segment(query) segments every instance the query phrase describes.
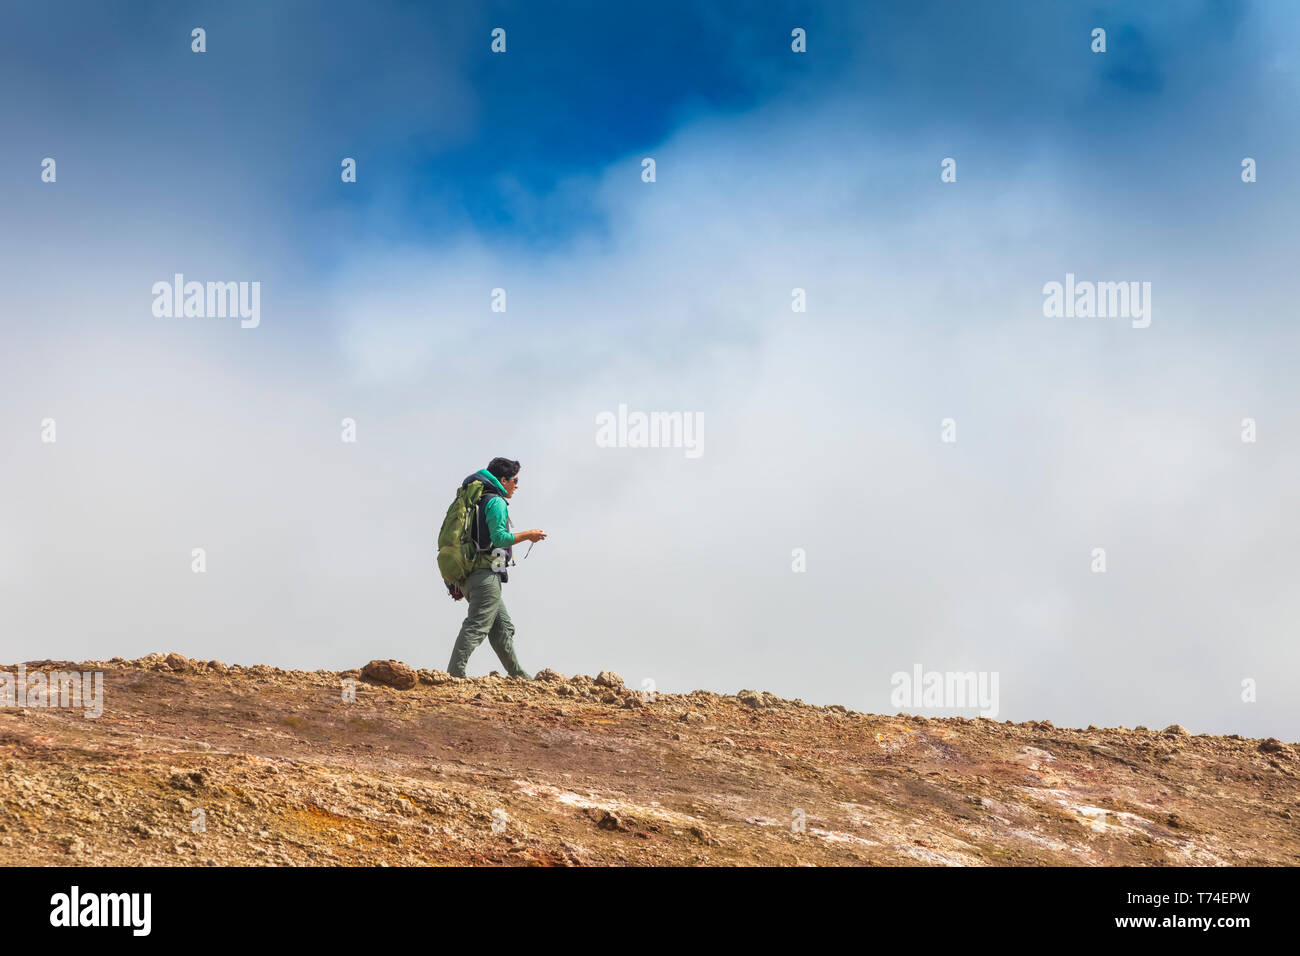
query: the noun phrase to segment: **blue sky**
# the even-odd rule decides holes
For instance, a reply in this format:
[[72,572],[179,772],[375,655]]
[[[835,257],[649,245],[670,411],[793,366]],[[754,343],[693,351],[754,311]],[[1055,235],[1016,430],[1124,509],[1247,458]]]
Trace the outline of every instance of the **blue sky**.
[[[600,211],[558,187],[658,145],[687,123],[748,113],[766,103],[850,102],[862,130],[929,132],[975,159],[981,148],[1032,155],[1055,144],[1063,158],[1144,186],[1180,178],[1171,168],[1138,167],[1130,150],[1168,135],[1239,126],[1253,114],[1239,109],[1191,116],[1202,105],[1242,98],[1261,111],[1282,105],[1294,118],[1294,95],[1280,96],[1267,58],[1286,54],[1285,33],[1262,28],[1295,25],[1284,4],[1184,3],[1143,11],[1124,4],[660,4],[600,12],[585,4],[378,4],[359,9],[312,4],[131,5],[118,9],[95,4],[11,9],[7,14],[5,79],[25,95],[7,100],[6,121],[42,134],[50,150],[90,128],[100,135],[101,163],[153,161],[164,166],[135,195],[156,197],[173,172],[175,189],[243,192],[263,186],[292,218],[342,208],[361,229],[376,203],[390,214],[383,224],[429,241],[466,231],[542,243],[601,228]],[[363,167],[359,183],[345,194],[331,178],[306,174],[354,153]],[[177,39],[202,20],[210,37],[208,53],[197,57]],[[1104,60],[1077,39],[1103,20],[1111,33]],[[789,30],[794,22],[810,31],[810,55],[789,54]],[[509,29],[509,54],[491,55],[487,36],[495,24]],[[1283,136],[1285,113],[1269,138]]]
[[[1300,462],[1294,352],[1298,13],[1285,3],[933,3],[897,4],[661,4],[604,11],[587,4],[64,4],[12,7],[0,14],[0,247],[7,290],[0,361],[2,504],[0,656],[84,658],[167,650],[237,662],[343,668],[378,655],[443,667],[459,619],[431,576],[430,545],[450,487],[498,453],[526,463],[516,522],[553,533],[508,588],[526,666],[654,679],[662,689],[763,687],[781,695],[887,711],[890,673],[912,667],[999,670],[1006,717],[1285,735],[1298,733],[1293,473]],[[594,417],[620,405],[704,413],[707,449],[701,458],[594,446]],[[262,282],[262,325],[154,318],[149,288],[179,271],[194,279]],[[1065,276],[1153,283],[1153,325],[1045,319],[1041,288]],[[1105,544],[1113,560],[1105,578],[1087,572],[1090,549]],[[194,546],[213,555],[206,577],[188,570]],[[36,440],[44,417],[60,422],[56,447]],[[343,416],[360,422],[355,446],[337,440]],[[1244,416],[1261,422],[1256,446],[1237,437]],[[1258,703],[1240,702],[1239,681],[1261,679]],[[956,446],[936,440],[945,417],[960,423]],[[342,157],[358,160],[358,183],[339,182]],[[809,549],[808,573],[790,572],[792,548]],[[793,27],[808,30],[808,54],[789,51]],[[58,159],[58,183],[39,181],[43,157]],[[942,158],[957,158],[958,182],[939,182]],[[807,289],[809,312],[790,312],[793,287]],[[190,52],[192,27],[207,29],[207,53]],[[507,29],[508,53],[489,52],[495,26]],[[504,316],[487,307],[496,287],[510,294]],[[1258,160],[1259,182],[1240,181],[1245,156]],[[1095,26],[1108,30],[1108,52],[1090,52]],[[656,158],[657,182],[640,181],[643,157]],[[485,647],[470,672],[496,666]]]

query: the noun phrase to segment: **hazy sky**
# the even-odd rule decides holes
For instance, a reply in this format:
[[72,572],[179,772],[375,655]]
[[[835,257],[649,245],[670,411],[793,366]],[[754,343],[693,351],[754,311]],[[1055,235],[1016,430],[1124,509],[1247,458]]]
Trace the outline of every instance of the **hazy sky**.
[[[765,689],[783,696],[893,714],[891,674],[912,669],[998,673],[999,717],[1300,738],[1300,504],[1300,389],[1294,377],[1300,17],[1291,3],[1049,4],[1009,3],[631,5],[597,15],[588,4],[30,4],[0,12],[0,265],[4,278],[0,383],[0,659],[135,657],[155,650],[236,663],[342,669],[382,656],[444,668],[465,607],[446,598],[434,564],[436,528],[459,480],[498,454],[524,462],[513,522],[549,532],[504,589],[524,667],[652,679],[661,691]],[[190,280],[261,282],[260,320],[155,317],[153,285],[178,273]],[[619,408],[701,414],[704,450],[597,447],[596,417]],[[1043,285],[1081,280],[1150,282],[1152,319],[1044,317]],[[500,667],[486,642],[471,660],[471,674]],[[357,160],[357,183],[340,182],[343,157]],[[507,52],[490,52],[492,28],[506,29]],[[791,52],[793,28],[807,30],[807,53]],[[1107,30],[1107,52],[1091,52],[1093,28]],[[507,290],[507,312],[491,311],[492,289]],[[952,157],[958,181],[940,182],[941,160]],[[1243,158],[1257,161],[1258,182],[1242,182]],[[792,288],[806,289],[807,311],[791,311]],[[341,441],[342,419],[356,419],[357,442]],[[206,29],[206,53],[191,52],[193,28]],[[206,550],[206,573],[191,571],[193,548]]]

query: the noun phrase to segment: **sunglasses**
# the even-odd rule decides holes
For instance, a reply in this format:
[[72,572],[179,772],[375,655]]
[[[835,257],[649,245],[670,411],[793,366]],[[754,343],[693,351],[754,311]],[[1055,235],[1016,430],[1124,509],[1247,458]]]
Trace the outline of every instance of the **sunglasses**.
[[518,476],[514,477],[510,477],[501,479],[503,483],[505,482],[509,482],[513,483],[517,485],[519,481]]

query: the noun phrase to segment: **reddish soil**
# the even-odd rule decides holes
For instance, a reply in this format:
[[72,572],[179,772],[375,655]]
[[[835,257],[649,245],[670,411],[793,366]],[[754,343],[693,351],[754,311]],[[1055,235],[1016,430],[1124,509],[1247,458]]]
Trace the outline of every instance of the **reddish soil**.
[[0,707],[0,864],[103,865],[811,864],[815,865],[1300,864],[1300,766],[1295,747],[1279,742],[1139,729],[1059,729],[1048,724],[880,716],[816,707],[747,690],[734,697],[701,692],[644,699],[612,675],[527,681],[492,677],[458,680],[427,670],[408,691],[356,681],[356,701],[345,703],[341,687],[360,672],[297,672],[153,655],[137,661],[28,663],[27,670],[103,670],[105,710],[97,719],[65,708]]

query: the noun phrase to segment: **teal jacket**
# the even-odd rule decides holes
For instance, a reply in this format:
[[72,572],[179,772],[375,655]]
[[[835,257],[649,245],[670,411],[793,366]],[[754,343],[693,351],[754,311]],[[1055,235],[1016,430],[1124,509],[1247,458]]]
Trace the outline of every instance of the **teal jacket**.
[[481,469],[475,476],[489,483],[499,492],[500,497],[490,496],[484,507],[484,511],[489,535],[493,547],[508,548],[514,544],[514,534],[509,531],[508,510],[505,496],[506,492],[499,480],[486,469]]

